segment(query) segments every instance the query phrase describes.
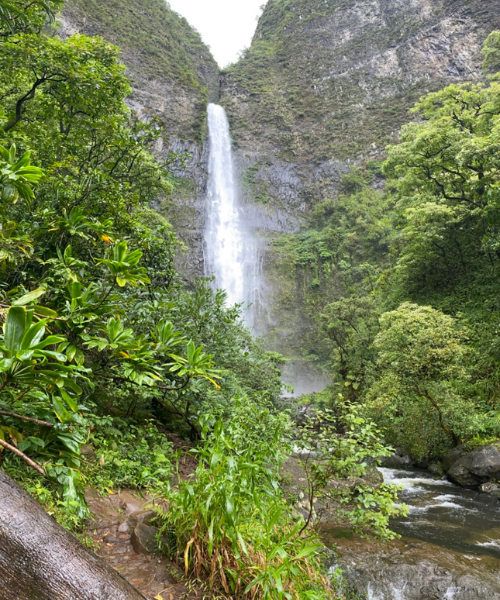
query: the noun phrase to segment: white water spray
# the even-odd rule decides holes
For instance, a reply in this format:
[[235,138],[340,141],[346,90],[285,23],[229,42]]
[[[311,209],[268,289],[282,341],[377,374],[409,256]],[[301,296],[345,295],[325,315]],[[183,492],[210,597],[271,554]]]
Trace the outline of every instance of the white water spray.
[[210,149],[209,164],[209,176],[207,202],[207,215],[204,239],[205,275],[215,275],[214,288],[226,290],[228,306],[243,303],[246,309],[245,321],[248,326],[253,327],[256,307],[259,301],[259,260],[256,240],[244,221],[240,204],[233,163],[229,125],[225,111],[221,106],[210,104],[208,108],[208,118]]

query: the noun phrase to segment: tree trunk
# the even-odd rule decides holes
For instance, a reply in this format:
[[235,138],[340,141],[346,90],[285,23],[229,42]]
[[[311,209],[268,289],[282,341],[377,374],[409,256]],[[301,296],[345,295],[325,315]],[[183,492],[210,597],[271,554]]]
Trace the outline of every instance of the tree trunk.
[[40,504],[33,499],[14,481],[0,469],[0,600],[145,600],[144,596],[134,588],[113,569],[83,546],[76,537],[63,528],[43,510]]

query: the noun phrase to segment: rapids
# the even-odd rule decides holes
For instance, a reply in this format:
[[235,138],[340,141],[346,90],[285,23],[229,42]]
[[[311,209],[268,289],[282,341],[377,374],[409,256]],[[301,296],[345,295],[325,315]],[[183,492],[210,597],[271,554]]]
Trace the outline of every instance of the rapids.
[[402,536],[399,540],[380,545],[348,535],[345,530],[328,529],[325,533],[326,542],[339,547],[340,565],[345,569],[348,581],[369,600],[500,600],[500,502],[498,498],[459,487],[444,479],[436,479],[427,472],[414,469],[381,469],[385,482],[401,485],[400,500],[409,506],[410,511],[407,517],[394,520],[391,524],[392,529]]

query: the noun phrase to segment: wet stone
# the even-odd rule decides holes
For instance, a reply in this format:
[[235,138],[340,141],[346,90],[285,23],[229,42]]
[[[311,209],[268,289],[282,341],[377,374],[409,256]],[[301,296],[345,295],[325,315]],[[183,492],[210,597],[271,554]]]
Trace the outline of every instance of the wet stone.
[[134,549],[137,554],[150,554],[158,551],[158,545],[156,537],[158,532],[156,528],[140,523],[135,528],[132,535],[131,542]]

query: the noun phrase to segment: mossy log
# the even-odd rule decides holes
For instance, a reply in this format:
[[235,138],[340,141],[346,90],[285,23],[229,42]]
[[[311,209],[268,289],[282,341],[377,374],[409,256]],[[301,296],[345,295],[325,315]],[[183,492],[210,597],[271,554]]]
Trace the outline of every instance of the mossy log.
[[0,600],[145,600],[144,596],[132,586],[113,569],[82,545],[77,538],[62,527],[10,477],[0,470]]

